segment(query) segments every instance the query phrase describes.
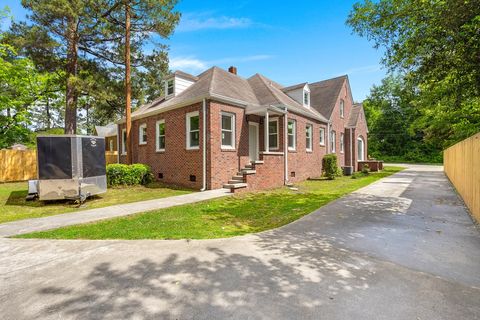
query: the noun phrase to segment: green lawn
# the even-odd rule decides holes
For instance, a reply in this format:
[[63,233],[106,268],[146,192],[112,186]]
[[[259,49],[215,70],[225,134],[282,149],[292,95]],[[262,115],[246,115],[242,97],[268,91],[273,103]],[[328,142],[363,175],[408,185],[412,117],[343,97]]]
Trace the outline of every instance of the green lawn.
[[286,188],[282,188],[271,191],[249,193],[192,204],[174,207],[93,223],[62,228],[55,230],[35,233],[19,236],[23,238],[87,239],[199,239],[228,237],[271,229],[287,224],[309,213],[331,201],[382,178],[402,170],[402,167],[386,167],[383,172],[375,173],[356,179],[348,177],[342,177],[335,180],[326,180],[306,181],[298,185],[299,191],[293,191]]
[[161,198],[188,193],[192,191],[180,189],[167,188],[157,183],[152,183],[146,187],[139,186],[108,188],[108,192],[88,199],[84,207],[78,209],[78,205],[68,201],[55,201],[51,202],[31,201],[26,201],[25,198],[27,194],[28,186],[28,182],[16,182],[14,183],[6,183],[0,184],[0,223],[29,218],[35,218],[71,212],[88,209],[104,207],[117,204],[133,202]]

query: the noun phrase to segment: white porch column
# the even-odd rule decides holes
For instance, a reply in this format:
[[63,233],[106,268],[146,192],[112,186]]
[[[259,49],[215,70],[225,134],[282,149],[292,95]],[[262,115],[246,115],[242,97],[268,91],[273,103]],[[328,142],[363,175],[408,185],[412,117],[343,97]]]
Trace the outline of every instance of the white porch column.
[[269,114],[268,109],[266,109],[265,116],[264,132],[264,136],[265,152],[269,152]]

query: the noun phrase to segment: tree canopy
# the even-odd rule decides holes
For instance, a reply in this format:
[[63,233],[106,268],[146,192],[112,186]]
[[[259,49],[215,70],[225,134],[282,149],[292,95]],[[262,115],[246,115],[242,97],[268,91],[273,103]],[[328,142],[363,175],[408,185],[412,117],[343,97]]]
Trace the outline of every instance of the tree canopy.
[[[354,32],[371,40],[376,48],[384,48],[386,53],[382,62],[395,74],[402,76],[403,80],[411,89],[404,103],[415,109],[415,119],[411,123],[411,129],[420,132],[424,142],[433,145],[439,150],[463,139],[480,130],[480,2],[476,0],[454,0],[434,1],[412,0],[385,0],[375,1],[368,0],[355,4],[347,22],[352,28]],[[370,105],[375,102],[380,105],[378,88],[373,90]],[[388,79],[380,88],[388,86]]]

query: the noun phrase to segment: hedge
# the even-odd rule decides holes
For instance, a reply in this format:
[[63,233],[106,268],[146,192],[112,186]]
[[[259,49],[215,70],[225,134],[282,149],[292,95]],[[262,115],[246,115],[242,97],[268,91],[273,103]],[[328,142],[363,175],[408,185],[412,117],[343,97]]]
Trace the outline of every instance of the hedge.
[[130,165],[122,164],[110,164],[106,166],[107,182],[109,186],[128,185],[144,185],[152,181],[153,177],[150,167],[144,164],[134,164]]
[[343,175],[342,174],[341,169],[338,167],[337,162],[337,156],[334,154],[328,154],[323,157],[323,168],[324,174],[327,178],[331,180],[335,179],[335,177]]

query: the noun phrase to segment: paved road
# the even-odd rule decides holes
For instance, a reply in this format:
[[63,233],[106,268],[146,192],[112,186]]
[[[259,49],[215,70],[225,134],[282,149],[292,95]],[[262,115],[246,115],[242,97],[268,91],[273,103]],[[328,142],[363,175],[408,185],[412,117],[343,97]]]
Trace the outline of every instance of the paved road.
[[387,319],[480,319],[480,233],[473,225],[461,202],[438,167],[413,166],[408,170],[397,174],[330,204],[292,224],[276,230],[237,238],[200,241],[64,241],[0,239],[0,314],[2,319]]

